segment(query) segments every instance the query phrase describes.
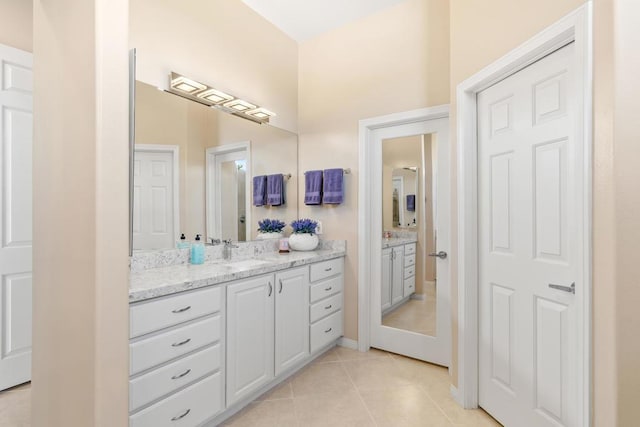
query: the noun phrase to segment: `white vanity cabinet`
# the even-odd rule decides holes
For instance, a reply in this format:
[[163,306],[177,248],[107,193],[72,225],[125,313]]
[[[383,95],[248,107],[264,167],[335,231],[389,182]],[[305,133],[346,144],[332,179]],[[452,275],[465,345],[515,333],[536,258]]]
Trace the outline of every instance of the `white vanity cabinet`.
[[382,266],[381,289],[381,307],[383,311],[388,310],[391,306],[391,298],[392,268],[391,262],[392,256],[392,248],[387,248],[382,250]]
[[231,405],[256,389],[271,381],[274,376],[274,281],[274,275],[270,275],[238,281],[227,286],[227,372],[226,389],[227,405]]
[[416,280],[415,276],[416,262],[416,243],[405,245],[404,250],[404,268],[403,279],[404,277],[403,285],[403,294],[405,298],[409,297],[415,293],[415,286]]
[[[223,328],[224,314],[224,287],[213,287],[137,303],[130,306],[130,371],[129,394],[130,426],[138,427],[172,425],[195,426],[213,417],[224,408],[223,368],[224,344]],[[207,394],[206,398],[193,398]]]
[[309,310],[310,332],[310,352],[314,353],[320,350],[343,335],[343,298],[344,276],[343,272],[344,262],[343,258],[338,258],[310,265],[310,289],[309,300],[310,306]]
[[383,314],[398,306],[409,298],[415,291],[415,277],[416,243],[408,244],[382,249],[381,303],[381,307]]
[[404,246],[392,248],[392,270],[391,277],[392,275],[391,290],[391,302],[392,306],[400,302],[404,297]]

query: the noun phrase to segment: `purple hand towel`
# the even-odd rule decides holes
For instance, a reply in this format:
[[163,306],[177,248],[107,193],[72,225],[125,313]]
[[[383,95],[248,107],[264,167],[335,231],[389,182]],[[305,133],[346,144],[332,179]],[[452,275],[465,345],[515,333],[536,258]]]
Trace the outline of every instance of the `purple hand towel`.
[[323,192],[323,204],[340,204],[344,202],[343,169],[324,169]]
[[320,205],[322,202],[323,170],[314,170],[305,172],[305,196],[304,203],[307,205]]
[[284,178],[283,174],[274,174],[272,175],[268,175],[266,179],[267,195],[267,204],[273,206],[279,206],[285,204],[284,189]]
[[406,198],[406,207],[407,211],[411,211],[414,212],[415,210],[415,195],[407,195]]
[[266,204],[266,199],[267,177],[264,175],[260,176],[255,176],[253,179],[253,204],[257,207],[262,206]]

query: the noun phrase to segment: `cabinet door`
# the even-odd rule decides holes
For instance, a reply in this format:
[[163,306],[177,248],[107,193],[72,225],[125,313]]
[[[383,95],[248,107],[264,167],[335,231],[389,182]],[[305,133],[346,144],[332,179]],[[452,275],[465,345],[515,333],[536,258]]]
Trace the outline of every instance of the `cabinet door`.
[[274,275],[270,275],[241,281],[228,286],[227,291],[227,363],[226,367],[227,375],[227,407],[271,380],[274,376],[274,302],[275,296]]
[[382,310],[385,310],[391,306],[391,290],[392,274],[391,276],[392,268],[391,264],[392,260],[392,249],[388,248],[382,251],[382,268],[381,291],[381,306]]
[[404,251],[403,247],[397,247],[393,248],[392,263],[392,305],[402,300],[403,296],[404,278]]
[[275,374],[277,375],[309,356],[309,267],[301,267],[276,274],[275,323]]

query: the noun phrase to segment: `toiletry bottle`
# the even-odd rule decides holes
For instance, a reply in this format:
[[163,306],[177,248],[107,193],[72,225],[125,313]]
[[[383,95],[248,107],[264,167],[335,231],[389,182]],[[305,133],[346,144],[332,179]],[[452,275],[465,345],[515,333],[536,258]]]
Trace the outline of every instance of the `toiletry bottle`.
[[189,249],[190,247],[190,243],[187,241],[185,236],[184,233],[180,235],[180,240],[176,243],[177,249]]
[[204,263],[204,245],[200,238],[200,234],[197,234],[194,241],[191,246],[190,263],[196,265]]

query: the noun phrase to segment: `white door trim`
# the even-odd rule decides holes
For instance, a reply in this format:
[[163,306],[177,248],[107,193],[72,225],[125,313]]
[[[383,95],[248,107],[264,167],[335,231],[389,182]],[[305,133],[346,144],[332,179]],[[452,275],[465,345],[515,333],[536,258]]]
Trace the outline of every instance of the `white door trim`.
[[[372,145],[373,141],[372,133],[374,130],[419,122],[423,121],[449,117],[449,105],[442,105],[434,107],[420,109],[360,120],[359,125],[359,185],[358,189],[359,199],[358,203],[359,207],[358,242],[359,247],[358,290],[358,351],[367,351],[370,347],[370,308],[371,294],[368,284],[372,282],[371,274],[374,265],[371,260],[380,258],[382,229],[373,230],[374,217],[373,212],[380,207],[373,207],[372,187],[373,188],[374,165]],[[377,239],[376,245],[373,239]]]
[[575,42],[578,77],[583,81],[584,110],[578,116],[580,123],[579,135],[585,141],[584,170],[585,199],[583,209],[584,221],[584,297],[582,301],[584,317],[580,333],[583,342],[581,368],[582,373],[581,425],[589,426],[591,421],[591,315],[592,281],[591,277],[592,239],[592,41],[592,4],[590,0],[582,6],[468,79],[459,84],[457,88],[458,190],[458,322],[459,326],[458,345],[458,402],[466,408],[476,408],[478,403],[478,263],[477,130],[477,94],[493,84],[513,74],[570,42]]
[[[206,224],[206,231],[205,238],[221,238],[221,236],[214,236],[216,225],[216,213],[214,209],[216,205],[220,203],[216,198],[215,190],[215,186],[211,185],[216,174],[215,157],[225,154],[242,151],[246,153],[247,175],[245,186],[247,200],[252,200],[252,195],[251,191],[252,187],[251,162],[251,141],[245,141],[241,142],[233,143],[212,147],[206,149],[206,177],[205,194]],[[250,240],[251,232],[251,218],[252,204],[247,202],[246,219],[245,223],[247,240]]]
[[157,152],[172,153],[173,183],[173,207],[174,229],[174,238],[176,241],[181,232],[180,221],[180,179],[179,156],[179,145],[148,144],[134,144],[134,160],[135,158],[135,152]]

